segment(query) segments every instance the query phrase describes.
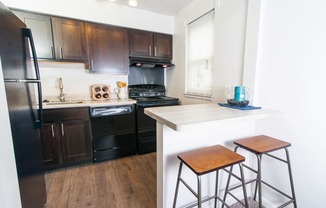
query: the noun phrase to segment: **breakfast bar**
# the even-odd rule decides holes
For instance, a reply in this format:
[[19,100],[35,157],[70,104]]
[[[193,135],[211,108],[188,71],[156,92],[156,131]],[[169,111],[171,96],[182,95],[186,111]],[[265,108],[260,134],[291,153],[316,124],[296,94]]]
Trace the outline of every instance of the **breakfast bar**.
[[[209,104],[199,104],[175,106],[150,108],[145,108],[145,113],[157,121],[157,208],[163,208],[172,207],[179,162],[178,163],[177,154],[190,150],[213,145],[220,144],[233,150],[233,140],[241,138],[255,135],[254,127],[256,120],[274,117],[281,115],[279,111],[264,108],[253,110],[241,110],[222,107],[215,103]],[[195,197],[180,186],[178,204],[183,205],[187,205],[192,198],[195,202]],[[193,182],[192,186],[196,187],[196,178],[190,172],[185,169],[182,174]],[[210,194],[214,190],[203,190],[203,196]],[[202,183],[212,184],[212,178],[210,177]]]

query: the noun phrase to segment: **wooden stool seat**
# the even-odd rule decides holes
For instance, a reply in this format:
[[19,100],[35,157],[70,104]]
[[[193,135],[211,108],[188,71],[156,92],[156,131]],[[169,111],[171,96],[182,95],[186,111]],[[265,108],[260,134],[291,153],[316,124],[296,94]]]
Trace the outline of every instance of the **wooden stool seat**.
[[244,157],[220,145],[216,145],[214,146],[208,147],[190,151],[179,154],[178,158],[185,164],[194,172],[198,175],[206,174],[207,173],[242,162],[246,159]]
[[[243,172],[242,162],[245,161],[245,158],[239,154],[221,145],[213,145],[215,146],[206,147],[182,153],[177,155],[180,161],[175,193],[173,205],[173,208],[176,207],[180,182],[197,198],[197,202],[194,203],[186,207],[196,207],[201,208],[203,203],[208,201],[214,199],[214,207],[217,208],[217,201],[221,201],[223,205],[227,205],[226,202],[226,198],[227,194],[230,194],[229,189],[229,182],[225,189],[225,193],[223,199],[219,197],[218,192],[218,186],[219,170],[226,171],[231,176],[231,175],[240,181],[241,181],[241,185],[238,187],[242,187],[244,199],[241,203],[239,199],[238,201],[245,207],[248,208],[248,203]],[[201,186],[201,176],[212,172],[216,172],[215,187],[215,192],[213,196],[207,197],[204,199],[202,199]],[[197,177],[197,191],[194,190],[185,180],[182,176],[182,169],[184,163]],[[236,176],[232,173],[233,165],[237,165],[239,166],[241,177]],[[230,166],[230,170],[225,169]]]
[[280,140],[264,135],[261,135],[252,137],[249,138],[241,139],[234,141],[234,145],[235,144],[240,147],[252,152],[256,154],[262,154],[274,151],[285,148],[291,146],[291,143],[290,143]]

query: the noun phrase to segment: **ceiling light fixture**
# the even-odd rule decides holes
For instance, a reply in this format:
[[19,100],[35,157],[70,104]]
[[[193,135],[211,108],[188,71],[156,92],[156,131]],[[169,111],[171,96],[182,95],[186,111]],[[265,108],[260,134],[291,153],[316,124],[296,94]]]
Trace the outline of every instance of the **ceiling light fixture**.
[[139,4],[138,3],[137,0],[129,0],[128,3],[130,6],[135,7]]

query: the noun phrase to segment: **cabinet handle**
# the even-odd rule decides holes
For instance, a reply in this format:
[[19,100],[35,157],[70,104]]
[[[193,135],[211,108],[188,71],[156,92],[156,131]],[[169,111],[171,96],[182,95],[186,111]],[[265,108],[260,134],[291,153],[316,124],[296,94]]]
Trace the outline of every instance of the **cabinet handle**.
[[64,131],[64,126],[62,122],[61,124],[61,128],[62,136],[66,135],[65,134]]
[[55,58],[55,54],[54,47],[52,46],[50,47],[51,53],[51,58],[54,59]]
[[63,59],[63,51],[62,47],[59,47],[60,51],[60,59]]
[[157,56],[157,49],[155,45],[154,50],[154,56]]
[[149,46],[149,53],[150,57],[152,53],[151,50],[151,46]]
[[52,137],[54,138],[55,137],[54,132],[54,126],[55,125],[51,124],[51,129]]

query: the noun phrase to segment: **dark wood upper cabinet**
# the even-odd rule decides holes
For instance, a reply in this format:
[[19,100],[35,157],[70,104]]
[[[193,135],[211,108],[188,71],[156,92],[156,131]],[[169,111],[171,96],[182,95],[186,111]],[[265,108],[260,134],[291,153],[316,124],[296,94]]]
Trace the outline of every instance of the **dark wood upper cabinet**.
[[100,72],[116,74],[129,74],[129,56],[142,57],[146,57],[171,60],[173,56],[172,51],[172,35],[152,32],[109,25],[104,24],[90,23],[71,19],[31,13],[20,11],[13,11],[30,29],[31,28],[35,44],[37,57],[40,59],[45,59],[78,62],[83,62],[88,64],[90,73],[96,73]]
[[107,72],[115,74],[128,74],[129,70],[129,32],[127,28],[118,27],[114,26],[98,24],[87,24],[87,41],[89,53],[89,64],[90,72]]
[[130,32],[130,56],[147,57],[165,59],[172,59],[172,35],[163,34],[150,32],[146,31],[131,29]]
[[153,44],[153,37],[152,33],[146,31],[136,30],[130,30],[130,55],[133,56],[140,56],[145,57],[152,56]]
[[51,59],[67,61],[87,62],[86,46],[85,33],[85,29],[84,22],[80,21],[63,18],[51,17],[50,16],[37,14],[19,11],[14,11],[15,15],[19,17],[26,25],[26,26],[32,30],[33,38],[34,39],[37,57],[40,59]]
[[173,56],[172,51],[172,35],[170,35],[154,33],[153,38],[154,51],[153,56],[157,58],[166,58],[171,60]]
[[80,21],[62,18],[52,17],[51,20],[52,20],[53,36],[54,41],[55,45],[55,55],[56,59],[62,60],[83,61],[87,60],[86,50],[85,31],[84,23]]
[[51,20],[49,16],[30,13],[19,11],[13,11],[15,15],[21,19],[26,25],[26,26],[32,30],[32,33],[38,58],[43,59],[53,59],[54,57],[54,45],[52,37],[52,33]]

